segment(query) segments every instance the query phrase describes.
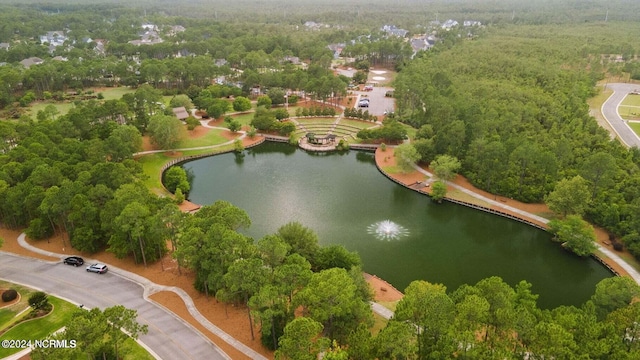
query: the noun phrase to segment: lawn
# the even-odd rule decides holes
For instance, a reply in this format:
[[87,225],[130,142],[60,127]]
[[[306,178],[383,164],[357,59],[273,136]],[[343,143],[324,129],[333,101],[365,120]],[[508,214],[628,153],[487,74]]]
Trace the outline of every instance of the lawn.
[[37,115],[38,111],[44,110],[46,106],[51,105],[55,106],[59,113],[58,116],[62,115],[66,115],[74,105],[72,102],[61,102],[57,103],[49,102],[38,102],[30,106],[27,112],[31,117],[32,119],[37,120]]
[[640,136],[640,122],[628,122],[629,127],[639,136]]
[[640,107],[640,95],[627,95],[623,100],[620,105],[624,105],[635,106]]
[[181,149],[198,147],[216,145],[229,141],[221,135],[221,132],[227,130],[219,130],[211,129],[207,134],[201,137],[195,138],[188,138],[181,141],[177,147]]
[[305,125],[311,125],[316,124],[329,125],[335,123],[336,119],[331,117],[332,118],[318,117],[313,117],[311,118],[298,118],[297,120],[300,124]]
[[618,112],[623,119],[628,120],[640,120],[640,107],[632,106],[622,106],[622,105],[618,107]]
[[[24,322],[12,328],[0,337],[0,340],[19,340],[17,339],[31,340],[44,339],[50,334],[61,328],[71,320],[73,312],[76,310],[77,306],[50,295],[48,298],[54,309],[52,313],[44,317]],[[0,348],[0,359],[18,352],[22,349],[10,349]]]
[[243,125],[249,125],[254,116],[254,113],[245,113],[247,114],[232,115],[232,117]]
[[4,329],[11,323],[15,321],[14,317],[18,314],[25,309],[29,308],[28,301],[29,297],[35,290],[15,284],[3,281],[0,281],[0,288],[5,289],[15,289],[19,293],[21,297],[19,302],[7,307],[0,309],[0,330]]
[[98,93],[102,93],[104,97],[104,100],[110,100],[119,99],[125,94],[134,92],[136,91],[132,89],[127,87],[116,87],[112,88],[108,88],[108,89],[103,91],[99,91]]
[[[162,153],[156,153],[154,154],[144,155],[136,160],[142,165],[144,174],[148,176],[144,183],[150,190],[159,195],[170,195],[163,186],[160,177],[161,173],[160,172],[163,165],[176,157],[170,157]],[[221,152],[231,150],[234,148],[234,144],[230,144],[210,149],[183,151],[180,156],[185,156],[203,154],[215,152]]]
[[340,120],[339,124],[355,127],[359,129],[363,129],[371,127],[375,125],[375,123],[367,121],[361,121],[349,119],[344,119],[344,118]]

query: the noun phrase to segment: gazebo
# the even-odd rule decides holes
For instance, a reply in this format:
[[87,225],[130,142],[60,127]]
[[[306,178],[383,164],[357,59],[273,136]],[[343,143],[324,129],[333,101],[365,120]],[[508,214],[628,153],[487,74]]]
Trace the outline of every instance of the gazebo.
[[328,134],[322,137],[317,137],[315,133],[310,132],[305,135],[305,136],[309,144],[320,145],[325,145],[332,144],[334,143],[337,136],[334,134]]

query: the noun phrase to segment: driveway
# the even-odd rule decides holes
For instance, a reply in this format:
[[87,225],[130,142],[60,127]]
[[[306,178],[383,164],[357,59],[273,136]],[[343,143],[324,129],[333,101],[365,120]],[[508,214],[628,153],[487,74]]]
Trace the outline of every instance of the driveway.
[[18,256],[0,252],[0,279],[39,289],[52,295],[61,297],[89,308],[98,307],[102,309],[120,304],[128,308],[137,310],[139,323],[148,325],[148,334],[139,336],[139,340],[152,349],[160,359],[231,359],[227,355],[199,332],[185,322],[161,307],[143,298],[143,289],[141,285],[110,272],[103,275],[85,272],[85,266],[76,267]]
[[635,133],[620,116],[617,109],[619,105],[630,92],[640,89],[640,85],[636,84],[614,83],[612,84],[607,84],[607,87],[613,90],[614,92],[605,102],[602,106],[601,110],[606,120],[607,120],[624,144],[630,147],[636,147],[640,148],[640,138]]

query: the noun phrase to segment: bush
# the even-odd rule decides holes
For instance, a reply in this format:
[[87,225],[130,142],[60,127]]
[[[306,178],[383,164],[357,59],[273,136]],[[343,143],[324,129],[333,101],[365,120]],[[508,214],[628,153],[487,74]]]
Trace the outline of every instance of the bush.
[[196,127],[200,125],[200,121],[196,118],[192,116],[189,116],[186,120],[187,128],[188,130],[192,130],[196,128]]
[[18,294],[16,290],[12,289],[8,290],[7,290],[2,293],[2,301],[4,302],[8,302],[12,301],[17,298]]

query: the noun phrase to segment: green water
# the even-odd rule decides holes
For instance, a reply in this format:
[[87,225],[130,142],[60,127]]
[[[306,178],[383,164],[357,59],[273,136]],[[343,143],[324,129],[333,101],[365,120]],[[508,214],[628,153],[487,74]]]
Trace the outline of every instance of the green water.
[[[486,277],[497,275],[513,286],[522,279],[532,282],[534,292],[540,294],[539,303],[540,307],[554,307],[560,305],[579,305],[590,297],[598,281],[612,275],[603,266],[591,259],[585,259],[572,255],[550,240],[549,234],[521,223],[454,204],[435,204],[427,197],[397,185],[377,171],[372,153],[352,151],[345,154],[311,154],[284,144],[266,143],[245,152],[245,157],[227,154],[202,159],[183,164],[195,175],[189,200],[205,205],[220,199],[226,200],[245,210],[252,220],[252,227],[245,232],[255,239],[274,232],[285,223],[297,220],[318,233],[321,244],[343,244],[348,250],[359,252],[364,264],[364,270],[381,277],[402,291],[411,281],[418,279],[444,284],[452,291],[463,283],[473,284]],[[367,231],[373,223],[390,219],[407,230],[406,236],[391,241],[381,240]]]

